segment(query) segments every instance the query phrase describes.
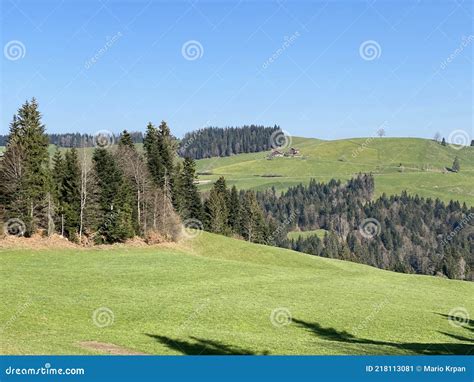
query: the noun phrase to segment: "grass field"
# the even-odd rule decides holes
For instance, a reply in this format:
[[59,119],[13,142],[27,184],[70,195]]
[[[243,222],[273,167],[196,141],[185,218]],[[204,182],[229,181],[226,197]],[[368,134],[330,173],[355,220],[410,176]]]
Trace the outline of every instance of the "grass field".
[[[312,177],[322,181],[327,181],[333,178],[345,180],[360,172],[371,172],[375,175],[376,195],[387,194],[400,194],[403,190],[426,197],[439,198],[445,201],[453,199],[474,205],[474,147],[466,147],[458,150],[450,146],[443,146],[431,140],[412,138],[375,138],[371,140],[362,138],[331,141],[323,141],[315,139],[292,137],[292,146],[300,149],[302,157],[265,159],[268,152],[235,155],[230,157],[202,159],[197,162],[198,171],[202,173],[209,172],[213,175],[203,175],[199,177],[201,183],[200,187],[204,190],[211,188],[211,182],[223,175],[230,185],[234,184],[240,189],[264,189],[273,186],[279,191],[300,183],[308,183]],[[461,159],[461,173],[445,172],[445,168],[451,166],[456,155]]]
[[[1,294],[0,327],[1,354],[101,354],[113,347],[125,353],[170,354],[466,354],[473,350],[474,322],[467,320],[464,326],[453,325],[448,319],[449,312],[474,312],[474,284],[432,277],[392,273],[353,263],[310,256],[282,249],[252,244],[220,236],[204,233],[196,238],[179,244],[159,248],[114,246],[109,248],[37,250],[3,249],[0,255]],[[94,325],[93,312],[101,308],[95,322],[105,327]]]

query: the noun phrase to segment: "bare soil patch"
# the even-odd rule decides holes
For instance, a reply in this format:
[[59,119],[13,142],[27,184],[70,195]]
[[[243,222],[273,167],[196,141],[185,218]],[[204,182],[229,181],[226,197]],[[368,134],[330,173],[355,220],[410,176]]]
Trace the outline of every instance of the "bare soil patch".
[[94,341],[83,341],[78,344],[85,349],[97,351],[105,353],[112,355],[146,355],[146,353],[137,352],[133,350],[129,349],[110,343],[106,343]]

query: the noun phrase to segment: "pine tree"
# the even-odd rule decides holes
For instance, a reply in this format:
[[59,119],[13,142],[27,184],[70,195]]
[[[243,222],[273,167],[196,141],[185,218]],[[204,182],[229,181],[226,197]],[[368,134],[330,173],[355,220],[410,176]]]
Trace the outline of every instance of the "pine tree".
[[242,203],[241,228],[242,236],[249,241],[259,243],[265,243],[266,236],[265,229],[265,222],[263,217],[263,213],[259,205],[254,192],[249,190],[245,192]]
[[78,157],[77,150],[73,148],[66,152],[64,162],[64,172],[60,192],[60,202],[61,210],[64,216],[64,232],[71,240],[76,241],[79,228],[81,194],[81,172]]
[[456,156],[453,162],[452,169],[455,172],[459,172],[460,170],[460,162],[458,157]]
[[183,219],[195,219],[202,220],[202,207],[201,198],[196,184],[195,183],[196,176],[195,171],[195,162],[193,159],[186,157],[183,162],[183,166],[178,177],[177,191],[179,195],[179,206],[180,214]]
[[228,234],[230,230],[228,224],[228,192],[226,186],[225,179],[221,176],[214,184],[210,192],[209,197],[205,204],[206,226],[209,231],[221,234]]
[[120,137],[119,142],[119,146],[135,147],[134,146],[134,144],[132,138],[130,134],[127,130],[124,130]]
[[148,169],[150,173],[151,177],[153,181],[156,185],[163,186],[165,169],[161,155],[160,148],[161,144],[160,142],[161,138],[159,133],[155,126],[150,122],[147,126],[146,134],[144,140],[144,147],[146,155]]
[[[48,194],[50,186],[49,158],[48,149],[48,138],[45,133],[37,102],[34,98],[30,101],[26,101],[18,111],[10,126],[10,133],[0,176],[2,182],[12,182],[8,185],[1,187],[2,194],[0,198],[6,202],[7,215],[22,220],[26,227],[26,235],[31,235],[40,226],[46,228],[48,223],[44,213],[48,204]],[[16,190],[15,195],[8,196],[4,194],[14,189]]]
[[95,148],[93,156],[94,168],[97,181],[98,191],[98,201],[101,212],[101,216],[98,227],[99,235],[98,241],[107,243],[122,242],[134,235],[132,219],[132,198],[129,186],[125,180],[121,171],[113,155],[103,148]]
[[228,217],[230,227],[233,233],[238,234],[241,232],[241,225],[240,227],[241,219],[241,208],[240,204],[239,195],[236,186],[234,185],[231,190],[229,200],[229,219]]
[[441,144],[442,146],[446,146],[447,144],[445,139],[443,136]]

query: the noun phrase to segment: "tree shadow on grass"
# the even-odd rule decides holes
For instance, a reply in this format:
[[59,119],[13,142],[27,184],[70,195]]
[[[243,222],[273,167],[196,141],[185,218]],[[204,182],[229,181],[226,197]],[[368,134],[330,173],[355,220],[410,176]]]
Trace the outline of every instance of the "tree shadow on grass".
[[[466,317],[458,317],[459,321],[459,323],[455,325],[458,326],[468,330],[472,332],[474,332],[474,320],[470,319]],[[441,313],[436,313],[436,314],[446,318],[448,320],[454,320],[452,319],[457,317]]]
[[[474,346],[470,343],[399,343],[366,339],[357,337],[345,331],[339,331],[334,328],[324,328],[318,323],[313,323],[293,318],[293,322],[316,336],[325,340],[332,341],[354,344],[375,345],[391,347],[399,350],[412,352],[416,354],[429,355],[441,355],[464,354],[466,355],[472,352]],[[463,336],[461,340],[467,340]]]
[[[145,334],[148,336],[158,341],[170,349],[180,352],[187,355],[253,355],[258,354],[243,348],[225,344],[219,341],[208,340],[196,337],[188,337],[193,340],[193,342],[177,339],[173,339],[169,337],[151,334]],[[264,355],[269,353],[263,352]]]

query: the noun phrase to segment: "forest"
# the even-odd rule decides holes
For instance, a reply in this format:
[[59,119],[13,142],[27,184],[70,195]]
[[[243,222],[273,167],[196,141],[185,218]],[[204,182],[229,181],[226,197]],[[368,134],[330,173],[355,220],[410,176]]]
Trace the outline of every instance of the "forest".
[[194,159],[229,156],[242,153],[250,153],[270,150],[277,143],[277,139],[272,139],[277,132],[281,131],[278,126],[270,127],[251,125],[250,126],[222,128],[212,127],[205,128],[185,134],[180,143],[179,154],[184,157],[190,157]]
[[[85,150],[89,143],[66,150],[56,150],[51,159],[48,150],[49,143],[36,99],[32,99],[21,106],[12,120],[4,154],[0,161],[0,210],[7,234],[29,236],[39,233],[46,235],[59,234],[74,242],[84,245],[117,243],[140,235],[148,244],[179,239],[184,227],[204,230],[257,243],[288,248],[314,255],[357,262],[397,272],[444,276],[452,279],[473,280],[474,260],[473,219],[474,209],[455,201],[446,204],[439,200],[426,199],[404,193],[398,196],[382,196],[374,200],[374,180],[371,174],[360,174],[344,184],[337,180],[321,184],[312,179],[308,185],[299,184],[278,195],[274,188],[258,192],[227,187],[225,177],[218,178],[209,192],[202,193],[197,189],[195,161],[192,155],[180,158],[178,153],[185,146],[178,144],[164,120],[157,126],[150,122],[143,136],[143,152],[137,149],[132,135],[125,131],[116,139],[112,136],[94,140],[94,150]],[[217,144],[228,156],[235,148],[256,150],[264,147],[264,140],[276,130],[251,126],[234,135],[231,146]],[[293,239],[286,238],[289,231],[308,231],[321,228],[327,232],[321,240],[315,235]],[[211,146],[212,133],[221,134],[226,130],[209,129],[205,136],[209,138],[208,150]],[[199,154],[194,150],[194,156],[207,155],[205,150]]]

